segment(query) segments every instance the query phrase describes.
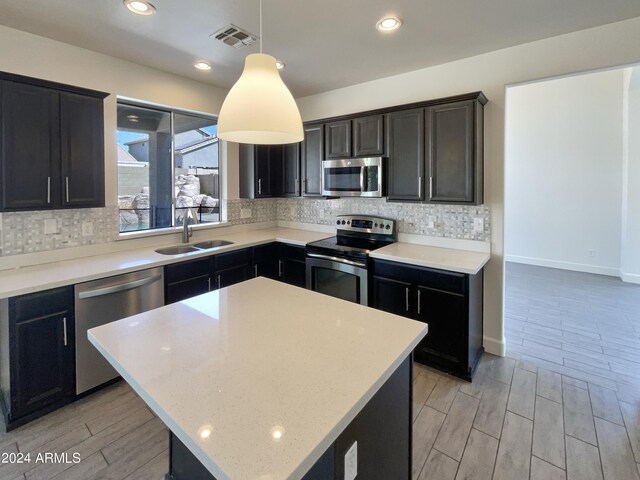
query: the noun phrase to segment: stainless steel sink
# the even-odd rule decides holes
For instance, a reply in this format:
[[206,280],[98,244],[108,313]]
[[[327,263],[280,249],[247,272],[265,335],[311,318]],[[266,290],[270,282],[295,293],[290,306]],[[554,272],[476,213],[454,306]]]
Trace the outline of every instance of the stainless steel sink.
[[178,245],[176,246],[167,247],[156,249],[155,252],[165,255],[175,255],[199,251],[202,250],[191,245]]
[[233,244],[233,242],[222,240],[210,240],[208,241],[199,242],[194,244],[193,245],[193,246],[199,249],[210,249],[219,247]]

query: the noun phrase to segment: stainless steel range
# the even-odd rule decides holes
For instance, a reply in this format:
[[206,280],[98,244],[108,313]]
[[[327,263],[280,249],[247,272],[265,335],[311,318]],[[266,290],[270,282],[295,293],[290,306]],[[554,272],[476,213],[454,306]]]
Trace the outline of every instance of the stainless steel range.
[[337,217],[336,223],[338,228],[336,236],[307,244],[306,251],[306,287],[312,290],[353,302],[368,305],[368,275],[367,271],[369,260],[368,256],[370,251],[386,246],[396,241],[395,221],[390,219],[364,215],[342,215]]

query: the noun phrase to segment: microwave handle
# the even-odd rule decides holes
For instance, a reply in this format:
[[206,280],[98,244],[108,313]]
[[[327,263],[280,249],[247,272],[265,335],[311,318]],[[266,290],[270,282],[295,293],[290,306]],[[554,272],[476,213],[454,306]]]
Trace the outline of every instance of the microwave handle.
[[362,166],[360,170],[360,190],[361,192],[365,192],[365,169],[368,167]]

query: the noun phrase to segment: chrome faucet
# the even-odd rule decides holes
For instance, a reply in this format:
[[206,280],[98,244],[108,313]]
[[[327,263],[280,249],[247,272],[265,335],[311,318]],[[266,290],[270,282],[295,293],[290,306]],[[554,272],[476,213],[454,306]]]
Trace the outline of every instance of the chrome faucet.
[[182,243],[188,243],[190,238],[193,234],[192,228],[189,227],[189,217],[191,217],[193,221],[193,224],[199,224],[198,219],[196,214],[194,214],[191,208],[188,208],[185,213],[183,220],[182,239]]

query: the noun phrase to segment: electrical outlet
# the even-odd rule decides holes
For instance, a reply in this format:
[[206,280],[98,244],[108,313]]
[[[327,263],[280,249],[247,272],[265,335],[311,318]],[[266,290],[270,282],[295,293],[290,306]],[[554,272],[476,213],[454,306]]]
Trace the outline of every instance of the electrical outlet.
[[295,217],[296,215],[296,208],[295,206],[291,206],[290,209],[290,213],[291,217]]
[[44,234],[56,234],[58,230],[57,225],[57,220],[55,219],[45,219],[44,222]]
[[252,217],[252,210],[249,208],[245,209],[241,209],[241,219],[247,219]]
[[325,215],[325,214],[324,210],[320,209],[318,212],[318,216],[320,219],[324,219]]
[[357,440],[350,448],[345,455],[345,473],[344,480],[355,480],[357,475]]
[[483,232],[484,230],[484,219],[480,217],[475,217],[474,220],[474,232]]
[[83,222],[82,225],[82,236],[84,237],[89,236],[93,236],[94,233],[93,228],[93,222]]

